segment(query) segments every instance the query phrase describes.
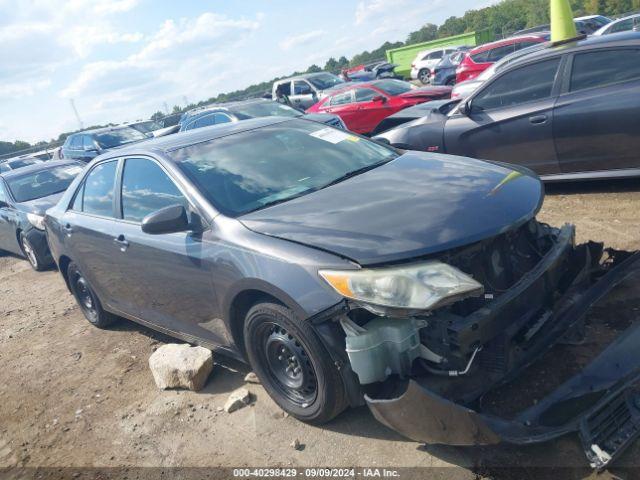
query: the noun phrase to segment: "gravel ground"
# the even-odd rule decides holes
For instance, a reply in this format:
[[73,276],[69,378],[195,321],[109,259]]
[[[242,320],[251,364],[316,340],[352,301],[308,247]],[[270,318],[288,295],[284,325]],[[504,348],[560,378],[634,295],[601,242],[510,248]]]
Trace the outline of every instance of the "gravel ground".
[[[220,356],[214,357],[216,364],[207,386],[202,392],[158,391],[146,363],[151,352],[170,339],[124,320],[109,330],[99,331],[85,321],[57,272],[34,273],[25,261],[5,255],[0,261],[0,466],[71,466],[75,467],[148,466],[281,466],[444,467],[430,470],[433,477],[466,479],[504,476],[502,468],[530,466],[563,466],[562,478],[581,478],[591,476],[577,440],[571,437],[532,447],[459,448],[421,445],[406,440],[376,422],[366,408],[352,409],[322,428],[305,425],[283,414],[259,385],[246,385],[255,397],[254,404],[231,414],[219,410],[232,390],[243,385],[247,367]],[[640,180],[550,186],[540,219],[557,226],[570,221],[578,226],[578,240],[596,240],[621,249],[640,249]],[[608,478],[622,468],[640,465],[640,446],[636,445],[617,462],[616,469],[597,478]],[[290,447],[295,438],[301,443],[300,451]]]

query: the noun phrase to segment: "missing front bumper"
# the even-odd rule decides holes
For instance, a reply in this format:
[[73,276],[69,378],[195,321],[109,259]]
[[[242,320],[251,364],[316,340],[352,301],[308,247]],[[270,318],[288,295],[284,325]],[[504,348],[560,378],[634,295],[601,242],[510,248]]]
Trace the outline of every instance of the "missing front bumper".
[[[434,444],[467,445],[495,444],[502,442],[525,444],[545,441],[572,432],[579,432],[588,458],[593,467],[600,468],[606,466],[637,438],[640,432],[640,324],[634,324],[625,331],[586,367],[535,404],[509,419],[468,406],[474,402],[452,401],[440,392],[436,393],[425,379],[417,378],[402,382],[394,387],[403,393],[378,397],[366,396],[366,401],[375,417],[384,424],[413,440]],[[574,295],[558,315],[554,316],[552,326],[544,335],[545,339],[528,360],[523,360],[522,365],[500,380],[509,381],[540,354],[580,321],[591,307],[614,287],[630,275],[640,272],[640,253],[634,253],[621,261],[578,296]]]

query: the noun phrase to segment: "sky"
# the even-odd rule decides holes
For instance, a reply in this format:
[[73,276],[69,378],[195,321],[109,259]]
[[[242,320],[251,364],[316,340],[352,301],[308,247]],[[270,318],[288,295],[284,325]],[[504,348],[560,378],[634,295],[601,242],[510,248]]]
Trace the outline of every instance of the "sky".
[[70,104],[73,99],[83,125],[124,122],[148,118],[153,112],[205,99],[306,68],[314,63],[322,67],[329,57],[351,56],[362,51],[375,49],[385,41],[405,40],[408,33],[427,23],[441,24],[446,18],[498,2],[494,0],[319,0],[314,1],[254,0],[217,1],[213,0],[0,0],[0,140],[11,141],[18,139],[31,142],[56,138],[62,132],[78,129],[79,123]]

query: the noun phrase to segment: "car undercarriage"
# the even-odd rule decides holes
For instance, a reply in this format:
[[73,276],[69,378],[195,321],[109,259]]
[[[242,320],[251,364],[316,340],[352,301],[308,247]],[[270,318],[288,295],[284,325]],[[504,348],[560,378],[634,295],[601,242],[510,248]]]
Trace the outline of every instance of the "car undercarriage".
[[[640,434],[640,327],[630,319],[617,326],[592,320],[590,311],[619,284],[640,270],[640,253],[612,250],[593,242],[576,245],[573,225],[556,229],[532,219],[520,227],[484,241],[439,255],[437,259],[464,271],[484,286],[484,290],[464,299],[429,312],[403,311],[380,311],[375,307],[350,301],[332,316],[340,324],[349,368],[343,369],[343,376],[355,374],[360,391],[377,420],[412,439],[430,444],[477,445],[505,442],[523,444],[544,441],[571,432],[578,432],[592,467],[604,468]],[[582,351],[579,363],[567,369],[570,351],[586,343],[590,346]]]

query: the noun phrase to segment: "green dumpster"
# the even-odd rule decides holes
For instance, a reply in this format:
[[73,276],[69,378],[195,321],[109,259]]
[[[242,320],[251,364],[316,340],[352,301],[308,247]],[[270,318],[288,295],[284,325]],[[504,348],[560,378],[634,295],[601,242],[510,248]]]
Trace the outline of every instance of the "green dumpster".
[[391,63],[398,65],[395,70],[396,73],[405,77],[409,77],[412,63],[418,52],[438,47],[453,46],[474,46],[493,41],[493,34],[488,30],[483,30],[478,32],[471,32],[449,37],[437,39],[432,41],[409,45],[392,49],[386,51],[387,60]]

